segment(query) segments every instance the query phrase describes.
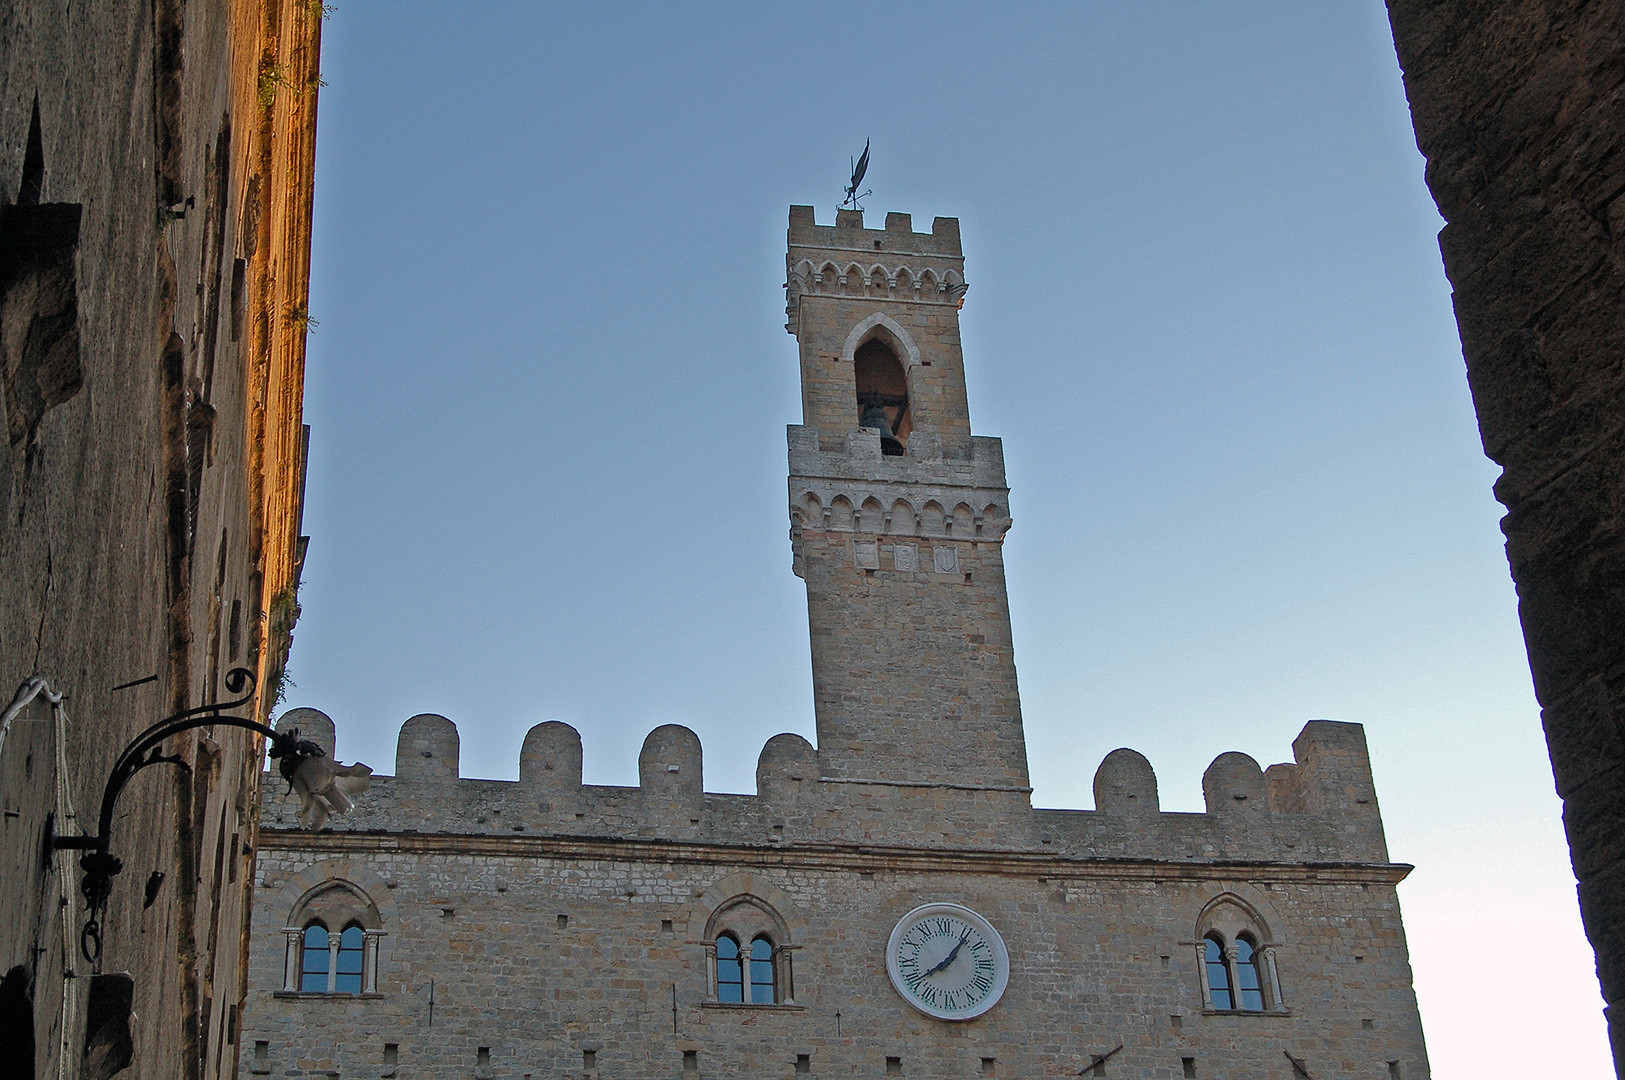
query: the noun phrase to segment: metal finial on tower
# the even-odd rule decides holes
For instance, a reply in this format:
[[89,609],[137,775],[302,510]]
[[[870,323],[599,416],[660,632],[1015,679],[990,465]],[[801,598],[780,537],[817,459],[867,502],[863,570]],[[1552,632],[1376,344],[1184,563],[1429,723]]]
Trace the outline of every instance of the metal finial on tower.
[[869,196],[872,192],[868,190],[858,192],[857,190],[862,181],[867,169],[869,160],[869,140],[866,139],[865,148],[861,155],[852,166],[852,171],[849,184],[845,190],[845,200],[839,205],[844,209],[862,210],[859,199]]

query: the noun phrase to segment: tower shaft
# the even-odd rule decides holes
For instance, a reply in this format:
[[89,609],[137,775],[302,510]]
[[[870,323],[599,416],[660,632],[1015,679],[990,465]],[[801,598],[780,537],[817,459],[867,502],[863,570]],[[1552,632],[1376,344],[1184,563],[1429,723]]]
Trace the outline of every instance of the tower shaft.
[[908,214],[888,214],[884,230],[864,229],[860,211],[839,211],[834,227],[816,225],[810,207],[792,207],[788,241],[788,329],[799,341],[805,423],[789,428],[789,481],[795,570],[807,586],[820,769],[825,780],[883,782],[1027,792],[1028,778],[1002,557],[1002,540],[1011,520],[999,439],[971,436],[958,319],[965,287],[957,219],[936,218],[931,234],[913,232]]

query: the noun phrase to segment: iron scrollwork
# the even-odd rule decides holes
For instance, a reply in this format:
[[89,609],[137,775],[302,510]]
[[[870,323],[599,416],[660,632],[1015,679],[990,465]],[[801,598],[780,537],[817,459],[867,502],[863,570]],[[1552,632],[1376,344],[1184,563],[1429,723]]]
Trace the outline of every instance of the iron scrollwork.
[[297,730],[280,733],[265,724],[227,712],[249,706],[255,695],[257,678],[248,668],[234,667],[225,676],[225,687],[235,698],[179,712],[147,728],[124,749],[115,762],[104,791],[96,836],[58,837],[54,843],[57,850],[84,850],[79,862],[83,875],[81,888],[89,913],[81,934],[81,950],[88,961],[99,966],[103,943],[102,919],[117,875],[123,870],[123,862],[110,852],[111,832],[117,801],[131,779],[140,771],[152,765],[170,764],[189,771],[190,767],[180,755],[163,753],[163,744],[170,737],[191,729],[219,725],[255,731],[271,740],[269,756],[279,762],[279,772],[289,780],[305,760],[327,756],[324,748],[300,737]]

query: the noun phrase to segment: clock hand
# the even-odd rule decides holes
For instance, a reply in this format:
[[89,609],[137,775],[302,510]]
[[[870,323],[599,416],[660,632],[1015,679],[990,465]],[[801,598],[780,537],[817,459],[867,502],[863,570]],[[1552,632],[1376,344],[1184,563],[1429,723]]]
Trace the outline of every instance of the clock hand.
[[967,928],[949,954],[939,963],[924,973],[925,978],[944,970],[951,965],[968,940],[971,929]]

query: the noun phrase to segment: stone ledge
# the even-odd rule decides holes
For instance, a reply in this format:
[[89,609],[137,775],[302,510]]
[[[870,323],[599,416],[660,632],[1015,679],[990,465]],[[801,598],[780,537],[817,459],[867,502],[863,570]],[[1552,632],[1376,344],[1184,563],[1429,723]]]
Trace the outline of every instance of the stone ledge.
[[272,998],[290,1000],[318,1000],[332,1002],[343,1002],[363,1000],[381,1000],[387,996],[378,992],[358,994],[318,991],[297,991],[277,990],[272,993]]
[[807,1006],[785,1003],[766,1004],[762,1003],[728,1003],[712,1001],[697,1002],[697,1007],[704,1009],[747,1012],[775,1012],[804,1013],[809,1011]]
[[1222,879],[1383,884],[1399,884],[1415,868],[1408,863],[1292,862],[1233,860],[1191,861],[1072,857],[1037,852],[801,844],[730,845],[648,839],[590,838],[562,835],[489,835],[454,833],[311,832],[261,826],[261,851],[316,852],[363,852],[381,850],[452,855],[790,867],[860,871],[937,872],[943,870],[1039,877],[1057,881],[1072,878],[1200,880]]

